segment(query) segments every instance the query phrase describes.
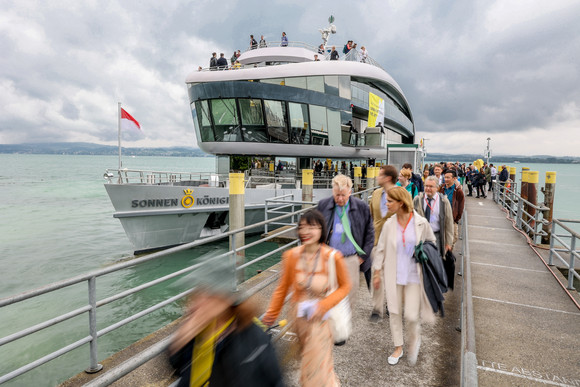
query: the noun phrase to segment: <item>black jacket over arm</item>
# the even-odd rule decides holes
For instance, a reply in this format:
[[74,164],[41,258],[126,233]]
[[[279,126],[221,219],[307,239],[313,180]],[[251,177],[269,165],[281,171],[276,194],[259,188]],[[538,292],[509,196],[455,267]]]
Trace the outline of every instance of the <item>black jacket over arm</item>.
[[[360,199],[352,196],[349,199],[349,204],[348,217],[350,222],[351,230],[354,239],[360,247],[364,250],[365,254],[361,257],[364,261],[360,266],[360,271],[365,272],[371,268],[371,254],[374,244],[374,228],[369,206]],[[329,241],[333,231],[333,223],[334,213],[336,205],[332,196],[319,201],[317,208],[324,216],[326,220],[328,233],[325,241]]]

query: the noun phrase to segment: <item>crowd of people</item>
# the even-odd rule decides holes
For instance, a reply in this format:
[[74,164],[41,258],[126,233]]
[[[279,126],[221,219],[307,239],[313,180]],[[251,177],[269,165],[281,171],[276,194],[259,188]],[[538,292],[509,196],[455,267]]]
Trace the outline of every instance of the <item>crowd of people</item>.
[[[352,310],[360,298],[359,285],[362,277],[366,283],[372,299],[369,321],[373,323],[385,316],[389,317],[390,334],[393,347],[385,356],[389,365],[396,365],[406,353],[408,364],[414,365],[417,361],[421,343],[421,322],[434,322],[437,312],[443,316],[444,298],[443,294],[453,287],[454,267],[453,249],[458,239],[458,224],[462,218],[465,199],[461,177],[466,176],[472,166],[442,163],[426,166],[423,176],[413,173],[411,164],[404,164],[400,171],[392,165],[381,165],[377,178],[378,188],[373,192],[369,203],[351,195],[354,182],[347,174],[337,174],[332,180],[332,196],[319,201],[316,207],[304,213],[298,223],[298,236],[302,244],[283,253],[281,277],[265,312],[260,319],[264,327],[273,326],[280,315],[285,301],[290,293],[290,308],[288,315],[299,342],[301,366],[300,382],[302,386],[339,386],[340,382],[334,371],[333,346],[349,344],[347,340],[336,340],[332,332],[337,322],[328,318],[330,311],[346,299]],[[264,367],[269,367],[267,385],[279,385],[281,374],[269,358],[264,360]],[[220,321],[226,321],[236,314],[235,309],[228,309],[228,313]],[[175,353],[179,353],[179,346],[173,345]],[[265,349],[271,353],[268,344]]]
[[[218,58],[216,52],[212,53],[209,65],[209,70],[216,70],[237,69],[241,68],[241,64],[238,59],[241,55],[241,50],[235,50],[230,59],[229,63],[222,52]],[[368,53],[364,45],[358,51],[357,44],[350,40],[344,46],[342,51],[345,60],[352,61],[358,61],[363,63],[367,63],[369,59]],[[330,49],[325,48],[322,43],[318,49],[318,53],[314,54],[313,61],[320,61],[319,55],[324,58],[328,54],[328,60],[339,60],[340,55],[335,46]],[[269,45],[266,40],[263,34],[258,42],[252,33],[249,37],[249,49],[252,50],[260,48],[273,47],[274,45]],[[289,43],[286,33],[282,32],[279,44],[274,44],[281,47],[288,47]],[[199,71],[203,70],[203,66],[198,66]]]

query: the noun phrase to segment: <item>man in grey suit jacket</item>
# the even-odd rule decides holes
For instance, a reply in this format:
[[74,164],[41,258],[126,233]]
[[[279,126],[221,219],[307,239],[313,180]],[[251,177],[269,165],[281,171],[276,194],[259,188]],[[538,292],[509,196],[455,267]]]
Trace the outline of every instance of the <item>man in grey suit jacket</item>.
[[439,187],[439,182],[436,176],[430,176],[425,179],[424,186],[425,192],[416,196],[414,200],[414,207],[418,214],[426,218],[431,226],[437,240],[437,245],[442,257],[445,257],[445,252],[452,249],[454,228],[453,216],[451,206],[447,197],[443,194],[438,193]]

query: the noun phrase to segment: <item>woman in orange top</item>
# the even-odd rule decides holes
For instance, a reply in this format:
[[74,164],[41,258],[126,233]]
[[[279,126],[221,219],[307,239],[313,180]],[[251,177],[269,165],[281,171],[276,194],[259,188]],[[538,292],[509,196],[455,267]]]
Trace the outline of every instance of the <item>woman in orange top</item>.
[[[285,297],[289,290],[293,291],[291,302],[291,315],[301,348],[301,371],[300,382],[301,386],[339,386],[340,383],[334,372],[332,352],[334,342],[328,320],[324,319],[325,314],[349,293],[351,286],[348,273],[344,264],[342,254],[326,245],[323,240],[326,235],[326,223],[323,216],[319,211],[313,209],[304,213],[299,222],[298,232],[302,245],[285,252],[283,256],[283,269],[280,281],[272,296],[268,310],[261,320],[266,324],[271,326],[278,316],[283,306]],[[329,259],[335,260],[338,289],[327,295],[329,290],[328,263]]]

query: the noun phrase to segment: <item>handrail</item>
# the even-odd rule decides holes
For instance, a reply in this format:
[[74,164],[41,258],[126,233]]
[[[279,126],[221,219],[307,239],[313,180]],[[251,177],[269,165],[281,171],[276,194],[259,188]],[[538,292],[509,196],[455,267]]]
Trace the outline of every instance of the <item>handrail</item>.
[[[263,221],[218,235],[157,252],[129,261],[116,264],[106,268],[96,270],[25,292],[0,299],[0,308],[20,302],[76,284],[88,281],[89,304],[51,319],[48,319],[33,326],[0,338],[0,347],[84,313],[91,314],[89,335],[71,344],[65,345],[55,351],[44,356],[4,375],[0,375],[0,384],[10,380],[77,348],[85,344],[90,343],[90,363],[88,369],[92,371],[100,370],[97,360],[97,339],[102,336],[143,316],[148,314],[182,298],[191,293],[191,289],[173,296],[122,320],[97,331],[96,326],[97,313],[98,308],[109,303],[197,269],[203,265],[210,264],[216,260],[262,243],[282,234],[287,230],[279,232],[261,240],[241,246],[202,262],[197,263],[149,282],[97,301],[96,278],[150,261],[161,258],[174,253],[209,243],[274,222],[278,222],[289,217],[296,217],[307,209],[302,209],[278,216],[272,219]],[[246,267],[298,243],[297,239],[236,268],[236,272]]]
[[[550,251],[548,265],[554,265],[553,260],[554,255],[559,261],[563,263],[568,270],[568,282],[567,289],[572,290],[576,290],[573,285],[574,277],[580,280],[580,274],[575,269],[575,260],[580,258],[580,251],[577,247],[577,240],[580,239],[580,234],[563,223],[573,223],[580,224],[580,220],[560,219],[554,219],[552,222],[552,227],[550,243]],[[558,235],[557,232],[556,226],[558,226],[569,233],[569,235]],[[569,254],[569,263],[558,253],[563,252]],[[557,249],[554,245],[554,240],[556,240],[563,246]],[[570,245],[569,245],[561,238],[570,238]]]
[[467,211],[465,210],[461,219],[462,241],[462,267],[461,271],[462,277],[461,323],[461,386],[477,387],[478,383],[476,348],[475,334],[474,313],[472,299],[471,268],[468,227]]

